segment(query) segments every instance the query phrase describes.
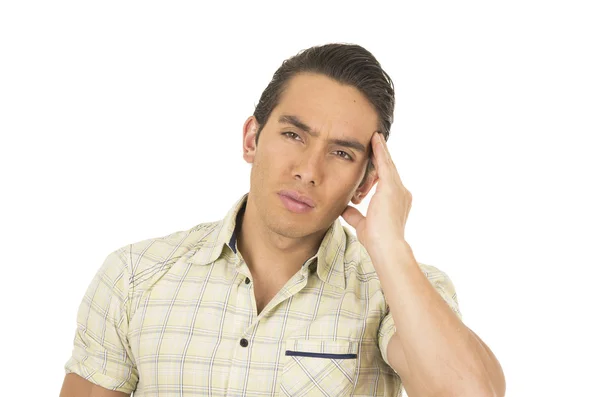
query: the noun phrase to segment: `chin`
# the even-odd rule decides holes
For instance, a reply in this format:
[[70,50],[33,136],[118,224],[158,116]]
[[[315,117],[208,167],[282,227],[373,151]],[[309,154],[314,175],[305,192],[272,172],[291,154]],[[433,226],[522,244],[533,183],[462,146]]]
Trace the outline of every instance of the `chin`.
[[302,225],[297,222],[282,219],[284,216],[272,214],[274,215],[268,218],[267,227],[271,230],[279,235],[289,238],[299,238],[304,237],[311,234],[316,231],[306,227],[306,225]]

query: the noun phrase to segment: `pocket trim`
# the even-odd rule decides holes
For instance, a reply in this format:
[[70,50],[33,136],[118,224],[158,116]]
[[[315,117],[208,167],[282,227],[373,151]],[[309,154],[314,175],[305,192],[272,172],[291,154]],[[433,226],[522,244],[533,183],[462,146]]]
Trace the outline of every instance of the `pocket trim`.
[[286,356],[291,356],[310,357],[317,358],[340,359],[357,359],[357,354],[350,353],[346,354],[322,353],[304,352],[300,351],[286,350],[285,353]]

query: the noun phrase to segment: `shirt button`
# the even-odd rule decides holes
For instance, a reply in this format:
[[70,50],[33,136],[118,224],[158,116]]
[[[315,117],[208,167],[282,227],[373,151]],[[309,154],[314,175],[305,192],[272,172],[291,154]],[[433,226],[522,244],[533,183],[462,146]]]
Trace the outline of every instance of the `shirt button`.
[[250,283],[250,279],[248,278],[245,279],[245,284],[249,284]]
[[249,343],[247,339],[243,338],[240,341],[240,345],[243,347],[247,347]]

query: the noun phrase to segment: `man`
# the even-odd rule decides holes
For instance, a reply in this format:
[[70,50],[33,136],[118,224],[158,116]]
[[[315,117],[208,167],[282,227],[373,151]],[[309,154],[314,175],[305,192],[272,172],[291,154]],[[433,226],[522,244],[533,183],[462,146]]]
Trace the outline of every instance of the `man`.
[[[411,203],[411,196],[402,183],[385,144],[392,122],[394,95],[392,83],[375,58],[361,46],[332,44],[308,49],[283,63],[262,95],[253,116],[243,126],[243,157],[252,166],[250,191],[236,203],[222,221],[202,224],[188,230],[126,246],[110,254],[88,289],[79,310],[74,352],[67,365],[61,396],[125,396],[134,391],[135,396],[381,396],[400,395],[403,386],[410,396],[503,396],[505,387],[503,372],[493,353],[461,320],[453,285],[446,274],[431,266],[417,263],[403,234]],[[376,184],[366,217],[348,203],[359,204]],[[356,230],[357,238],[338,220],[340,215]]]

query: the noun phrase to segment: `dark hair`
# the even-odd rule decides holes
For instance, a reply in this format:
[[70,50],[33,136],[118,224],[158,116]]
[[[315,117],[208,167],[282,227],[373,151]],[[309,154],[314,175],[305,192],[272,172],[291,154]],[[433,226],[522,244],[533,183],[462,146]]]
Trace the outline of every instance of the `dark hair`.
[[[379,119],[379,131],[387,141],[392,123],[395,102],[393,82],[389,76],[382,68],[380,64],[371,53],[359,45],[334,43],[309,48],[286,60],[282,64],[274,74],[272,79],[262,94],[258,103],[255,108],[254,115],[259,125],[256,142],[272,111],[276,107],[289,80],[298,73],[309,72],[321,74],[333,79],[342,84],[353,86],[361,92],[375,108]],[[365,176],[374,167],[370,159]]]

